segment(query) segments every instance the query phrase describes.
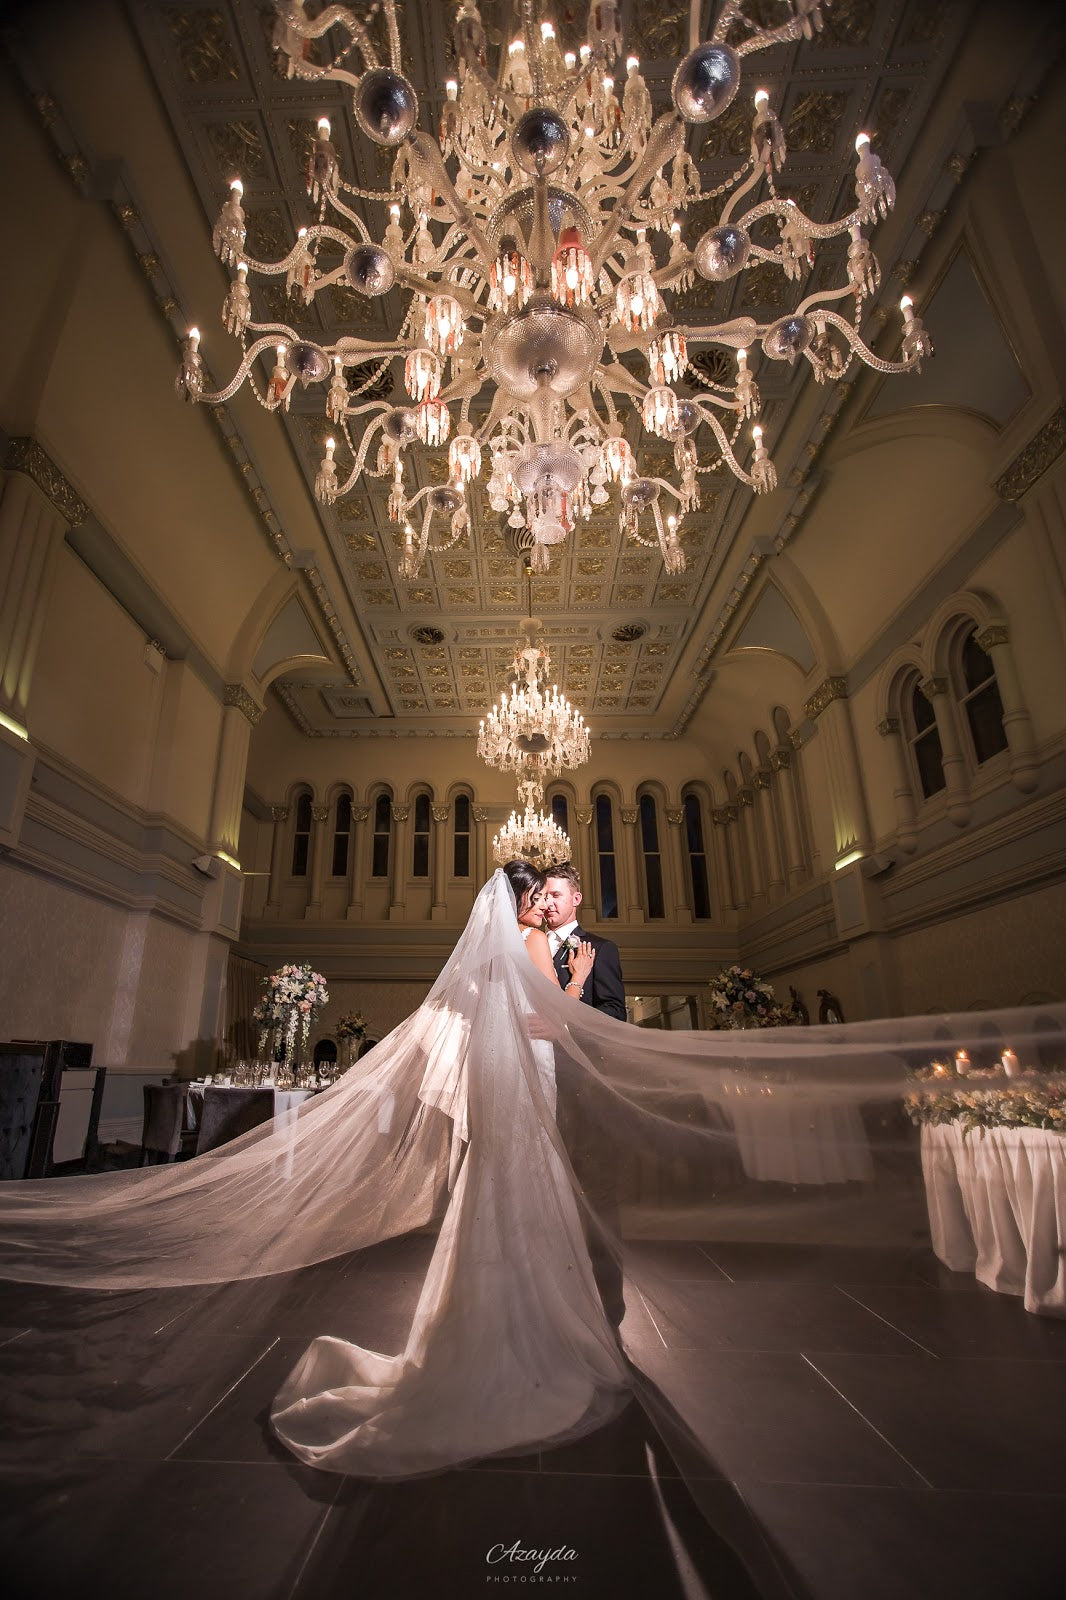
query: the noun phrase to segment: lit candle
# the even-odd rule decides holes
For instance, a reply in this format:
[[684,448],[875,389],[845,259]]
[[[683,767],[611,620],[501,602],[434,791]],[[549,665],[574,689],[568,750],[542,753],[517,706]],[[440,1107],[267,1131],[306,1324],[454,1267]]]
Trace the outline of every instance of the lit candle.
[[1002,1053],[1001,1062],[1005,1073],[1008,1079],[1020,1075],[1021,1069],[1017,1054],[1008,1048]]
[[967,1053],[963,1048],[956,1052],[955,1061],[955,1070],[958,1075],[967,1075],[970,1070],[970,1059]]
[[948,1075],[948,1068],[945,1063],[939,1062],[933,1062],[933,1071],[935,1076],[943,1077]]

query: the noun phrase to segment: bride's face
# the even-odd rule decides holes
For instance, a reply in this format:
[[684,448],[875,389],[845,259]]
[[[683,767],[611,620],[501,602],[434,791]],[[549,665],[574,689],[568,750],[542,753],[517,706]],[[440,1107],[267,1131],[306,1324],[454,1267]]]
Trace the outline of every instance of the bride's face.
[[544,919],[543,900],[543,890],[535,887],[524,895],[518,911],[518,921],[520,925],[525,926],[541,927]]

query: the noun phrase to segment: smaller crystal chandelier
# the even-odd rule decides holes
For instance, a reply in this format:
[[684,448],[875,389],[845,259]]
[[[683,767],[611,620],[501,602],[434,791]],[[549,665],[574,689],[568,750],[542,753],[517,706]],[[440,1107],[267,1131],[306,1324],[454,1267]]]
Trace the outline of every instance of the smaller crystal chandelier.
[[572,852],[569,838],[550,817],[538,809],[543,801],[543,787],[537,779],[527,778],[518,784],[520,802],[525,804],[521,817],[514,809],[508,821],[493,839],[493,856],[500,865],[514,859],[525,859],[542,871],[570,859]]
[[480,725],[477,753],[488,765],[542,782],[545,777],[558,775],[564,768],[577,768],[590,758],[590,734],[583,717],[552,683],[549,688],[550,658],[547,650],[534,641],[541,621],[529,615],[520,624],[520,637],[516,642],[510,695],[505,690]]

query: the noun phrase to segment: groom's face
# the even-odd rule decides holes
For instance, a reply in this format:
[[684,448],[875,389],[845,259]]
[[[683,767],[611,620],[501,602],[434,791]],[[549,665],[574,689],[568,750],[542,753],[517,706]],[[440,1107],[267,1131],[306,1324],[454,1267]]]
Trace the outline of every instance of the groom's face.
[[554,928],[560,927],[578,919],[578,909],[582,898],[581,891],[575,888],[567,879],[548,876],[543,894],[542,909],[549,927]]

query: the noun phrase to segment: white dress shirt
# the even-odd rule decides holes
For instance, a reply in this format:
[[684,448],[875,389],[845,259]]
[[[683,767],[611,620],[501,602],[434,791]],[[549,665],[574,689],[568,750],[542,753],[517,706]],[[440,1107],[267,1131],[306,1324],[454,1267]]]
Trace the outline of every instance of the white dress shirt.
[[556,929],[549,930],[549,939],[550,953],[554,959],[564,941],[570,936],[578,926],[578,919],[574,919]]

